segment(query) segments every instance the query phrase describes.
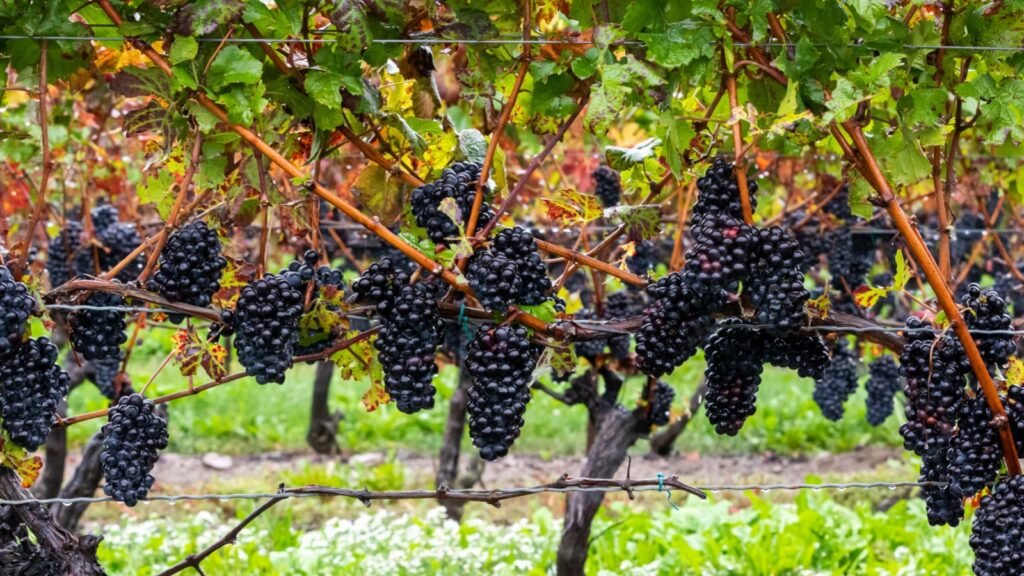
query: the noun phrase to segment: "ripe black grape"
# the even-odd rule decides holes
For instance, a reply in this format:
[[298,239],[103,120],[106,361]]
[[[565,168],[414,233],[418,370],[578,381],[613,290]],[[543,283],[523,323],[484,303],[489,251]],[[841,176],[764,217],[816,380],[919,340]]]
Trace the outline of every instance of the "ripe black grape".
[[[738,184],[735,176],[733,164],[723,158],[717,158],[702,177],[697,179],[698,198],[693,210],[694,219],[709,214],[719,214],[739,219],[743,218]],[[748,190],[752,207],[756,207],[756,198],[757,184],[752,178],[748,183]]]
[[28,319],[37,310],[37,304],[24,283],[16,281],[6,266],[0,265],[0,360],[9,357],[19,346],[24,336]]
[[643,276],[647,275],[650,271],[654,270],[658,262],[658,253],[657,248],[654,243],[649,240],[643,240],[634,243],[634,253],[626,258],[626,264],[630,272],[637,275]]
[[1021,535],[1024,531],[1024,476],[1017,475],[1006,478],[998,483],[992,493],[983,497],[974,518],[970,544],[975,553],[974,572],[977,576],[1004,576],[1020,573],[1021,566],[1024,566],[1024,551],[1021,546]]
[[186,225],[169,236],[160,256],[159,267],[148,284],[149,290],[157,292],[169,300],[204,307],[209,306],[212,296],[220,289],[219,278],[228,261],[221,255],[221,247],[216,232],[207,227],[206,222],[198,221]]
[[675,390],[671,386],[660,380],[655,383],[655,387],[647,409],[646,420],[648,424],[655,426],[663,426],[669,424],[671,413],[671,406],[675,396]]
[[971,368],[955,336],[947,335],[936,338],[920,319],[913,317],[907,319],[906,343],[900,358],[901,372],[905,377],[907,401],[905,412],[907,421],[899,428],[906,448],[922,456],[935,452],[946,452],[961,405],[965,400],[965,377]]
[[821,378],[816,380],[813,398],[826,418],[833,421],[840,421],[844,413],[844,402],[856,391],[858,383],[856,355],[844,339],[840,339],[837,343],[829,365],[824,371]]
[[84,230],[81,222],[74,220],[67,220],[63,229],[50,241],[47,256],[47,269],[49,276],[51,288],[60,287],[79,273],[75,268],[76,259],[81,246],[81,238]]
[[710,336],[705,347],[706,370],[704,374],[707,387],[705,399],[705,409],[708,418],[718,434],[736,435],[742,427],[746,419],[756,411],[756,397],[763,367],[761,353],[763,349],[758,332],[742,327],[738,320],[731,319],[724,322],[719,330]]
[[[1011,330],[1012,317],[1007,313],[1004,299],[994,290],[983,290],[975,283],[968,286],[967,291],[961,299],[961,305],[967,308],[963,314],[966,325],[973,330],[986,331]],[[1015,351],[1015,346],[1010,334],[972,334],[973,338],[983,358],[988,363],[1001,366],[1006,364]]]
[[772,365],[797,371],[800,377],[819,379],[830,362],[827,348],[823,340],[817,335],[796,333],[776,333],[764,334],[763,355],[763,361]]
[[899,372],[899,367],[891,356],[887,355],[878,358],[871,363],[869,367],[870,376],[865,386],[867,394],[866,400],[867,422],[873,426],[879,426],[893,413],[895,394],[902,389]]
[[482,458],[489,461],[505,456],[520,432],[526,407],[531,398],[532,373],[535,367],[538,351],[530,344],[525,327],[506,325],[500,326],[484,325],[477,332],[468,347],[466,367],[474,381],[468,392],[468,414],[470,435]]
[[47,338],[29,339],[19,346],[8,359],[0,364],[0,415],[4,429],[15,443],[30,451],[34,451],[44,443],[56,419],[58,405],[69,390],[69,375],[56,365],[58,350]]
[[389,313],[384,317],[380,333],[375,343],[385,374],[385,388],[401,412],[412,413],[433,407],[436,390],[431,382],[437,371],[435,357],[442,335],[442,328],[434,299],[428,287],[420,284],[398,286]]
[[[464,226],[469,219],[476,192],[476,185],[480,176],[481,167],[480,163],[459,162],[444,170],[438,180],[419,187],[414,190],[411,197],[411,206],[417,225],[426,229],[428,237],[437,244],[445,243],[447,239],[459,236],[459,225]],[[458,225],[439,209],[444,198],[453,198],[456,204],[458,214],[462,221]],[[485,198],[478,215],[478,226],[484,226],[494,217],[494,213],[486,200],[488,189],[484,188]]]
[[154,412],[155,404],[137,393],[121,398],[109,411],[107,424],[102,427],[103,447],[99,458],[105,479],[104,494],[129,506],[135,506],[138,500],[145,498],[154,481],[151,471],[159,457],[159,451],[167,447],[168,437],[166,422]]
[[649,376],[658,377],[671,372],[694,354],[706,335],[706,331],[711,322],[710,317],[704,314],[688,315],[681,312],[689,307],[686,302],[689,292],[683,291],[677,295],[682,299],[674,300],[670,297],[654,300],[650,306],[646,309],[642,325],[636,334],[636,351],[639,368]]
[[957,429],[950,446],[948,455],[950,488],[953,494],[960,498],[967,498],[992,485],[1001,466],[1002,456],[998,434],[993,424],[993,414],[983,395],[979,395],[962,403],[957,423]]
[[[76,310],[69,315],[70,339],[76,352],[88,361],[111,358],[120,358],[120,345],[127,341],[125,315],[124,311],[92,309],[85,308]],[[113,293],[93,292],[85,302],[86,306],[101,308],[106,307],[123,307],[125,303],[122,297]]]
[[595,184],[595,194],[606,209],[615,206],[619,203],[622,191],[621,186],[621,179],[618,172],[607,166],[601,165],[594,170],[591,175]]
[[926,512],[929,524],[934,526],[945,525],[953,527],[957,526],[963,517],[964,507],[962,499],[952,492],[950,481],[949,464],[946,451],[939,451],[922,457],[921,471],[919,481],[923,483],[933,482],[938,484],[922,486],[921,490],[926,506]]
[[757,308],[757,319],[759,323],[775,325],[783,329],[800,328],[806,321],[805,303],[811,294],[803,287],[803,275],[799,267],[803,256],[799,249],[799,244],[790,233],[778,226],[758,230],[755,242],[757,249],[756,259],[751,267],[751,274],[745,291],[749,292],[752,301]]
[[299,275],[271,275],[252,282],[242,289],[233,318],[235,335],[234,346],[240,363],[261,385],[270,382],[284,383],[286,370],[292,365],[292,359],[299,335],[298,323],[303,311],[304,294],[300,290]]

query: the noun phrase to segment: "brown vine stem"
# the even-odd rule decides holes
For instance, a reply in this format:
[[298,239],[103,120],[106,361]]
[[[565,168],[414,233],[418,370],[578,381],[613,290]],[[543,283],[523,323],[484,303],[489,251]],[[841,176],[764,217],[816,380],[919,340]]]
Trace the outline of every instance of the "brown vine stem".
[[40,182],[37,190],[35,203],[21,254],[17,261],[14,277],[19,279],[24,269],[34,240],[35,232],[47,203],[46,195],[53,166],[52,157],[48,134],[48,73],[47,69],[48,41],[43,39],[40,48],[38,117],[41,134],[42,172]]
[[[932,175],[939,226],[938,256],[940,270],[948,282],[951,274],[950,255],[950,245],[949,198],[941,177],[942,147],[937,145],[933,150],[932,157]],[[940,46],[950,45],[950,33],[953,16],[953,0],[949,0],[941,3],[943,17]],[[944,61],[946,50],[944,47],[938,49],[936,54],[934,80],[937,87],[942,87],[945,72]],[[958,137],[954,136],[950,143],[950,156],[947,161],[951,160],[954,153],[951,148],[957,143]],[[947,185],[949,179],[953,174],[952,166],[947,163]],[[960,127],[954,125],[954,132]]]
[[629,284],[636,286],[645,287],[649,282],[644,278],[627,271],[622,270],[611,264],[577,251],[562,247],[556,244],[537,239],[535,239],[538,249],[553,255],[561,257],[572,264],[585,266],[612,275]]
[[787,59],[792,60],[795,58],[795,46],[789,43],[787,36],[776,14],[772,12],[768,12],[766,15],[767,21],[772,32],[776,36],[778,40],[786,46]]
[[587,99],[585,97],[580,99],[573,113],[560,126],[556,133],[550,137],[543,150],[531,160],[513,188],[505,198],[495,212],[495,216],[477,233],[477,238],[486,238],[501,218],[528,183],[533,173],[553,150],[556,145],[561,141],[565,134],[581,113],[586,105]]
[[157,305],[163,308],[175,310],[187,315],[217,322],[221,320],[220,310],[195,306],[188,304],[172,302],[154,293],[128,286],[108,280],[79,278],[66,283],[44,295],[44,300],[48,303],[63,303],[71,299],[79,292],[94,291],[119,294],[123,297]]
[[[158,235],[154,249],[149,256],[143,271],[138,280],[140,285],[144,285],[146,281],[155,269],[159,257],[170,233],[177,225],[179,214],[192,182],[200,161],[202,137],[201,133],[197,130],[194,137],[194,142],[190,158],[190,164],[184,175],[176,197],[169,214],[167,222]],[[104,274],[103,278],[111,278]]]
[[[725,82],[728,93],[730,109],[730,119],[733,139],[734,153],[734,173],[737,181],[743,218],[745,223],[749,225],[753,223],[753,216],[748,183],[744,162],[744,150],[741,123],[736,111],[739,106],[735,73],[732,62],[732,54],[729,48],[722,48],[723,67],[725,71]],[[730,19],[734,18],[734,9],[730,7],[726,10]]]
[[[530,0],[523,0],[523,34],[524,42],[521,58],[520,67],[508,99],[502,110],[488,146],[482,166],[481,173],[476,185],[476,191],[473,203],[466,227],[466,237],[472,237],[475,232],[483,202],[484,191],[489,177],[490,169],[502,135],[516,103],[527,73],[531,59],[531,47],[529,43],[531,30],[531,5]],[[460,263],[460,268],[464,268],[464,263]]]
[[[990,408],[998,420],[1005,421],[1006,415],[999,393],[984,361],[942,274],[926,245],[901,208],[888,182],[881,171],[859,125],[849,121],[843,125],[869,171],[864,175],[880,195],[894,224],[906,241],[912,257],[918,262],[941,307],[962,344],[973,371],[980,384]],[[1008,472],[1012,475],[1020,475],[1021,469],[1012,433],[1008,426],[1001,426],[999,433]]]

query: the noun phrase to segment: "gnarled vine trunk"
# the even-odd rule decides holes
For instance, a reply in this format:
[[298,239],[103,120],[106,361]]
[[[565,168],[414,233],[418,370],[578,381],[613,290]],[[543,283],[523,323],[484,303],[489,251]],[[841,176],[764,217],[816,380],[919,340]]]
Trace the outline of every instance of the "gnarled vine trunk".
[[699,411],[707,390],[706,381],[702,379],[697,389],[690,397],[688,412],[654,435],[650,439],[651,454],[664,457],[669,456],[672,452],[675,442]]
[[[460,368],[459,381],[449,402],[449,410],[446,421],[435,481],[437,486],[446,485],[453,488],[470,488],[479,480],[485,464],[482,459],[476,458],[466,467],[466,471],[460,476],[459,465],[461,453],[461,445],[466,424],[468,390],[472,383],[468,373],[465,369]],[[445,500],[440,503],[445,508],[448,518],[461,522],[465,503],[461,501]]]
[[338,452],[337,437],[338,424],[343,417],[343,412],[331,412],[329,405],[329,394],[331,381],[334,371],[334,364],[330,362],[319,362],[316,366],[309,429],[307,435],[307,442],[314,451],[321,454],[332,454]]
[[[100,454],[102,450],[102,435],[98,432],[92,436],[82,452],[82,458],[74,473],[67,483],[60,492],[60,497],[65,499],[94,496],[103,477],[100,461]],[[50,509],[51,513],[59,524],[70,532],[76,532],[81,518],[89,506],[89,503],[75,503],[66,506],[61,504],[53,504]]]

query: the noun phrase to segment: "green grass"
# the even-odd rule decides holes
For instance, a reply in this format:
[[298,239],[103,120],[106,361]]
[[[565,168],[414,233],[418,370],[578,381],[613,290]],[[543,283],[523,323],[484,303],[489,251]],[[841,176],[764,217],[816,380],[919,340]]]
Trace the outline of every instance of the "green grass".
[[[740,503],[713,497],[704,502],[691,497],[673,510],[657,494],[641,495],[638,502],[616,501],[602,510],[595,522],[587,573],[594,575],[727,575],[966,574],[972,560],[967,540],[969,520],[956,529],[929,527],[921,500],[904,501],[881,513],[866,504],[842,505],[824,493],[802,493],[793,502],[775,503],[750,495]],[[412,514],[395,512],[395,507],[373,511],[355,510],[353,515],[328,517],[314,526],[296,528],[293,521],[303,517],[285,502],[253,522],[233,545],[221,549],[202,563],[205,574],[299,575],[330,574],[394,575],[547,574],[553,568],[561,524],[549,508],[536,508],[515,522],[496,522],[473,513],[460,525],[446,520],[439,508],[425,508]],[[110,574],[149,575],[210,544],[255,505],[247,502],[231,516],[208,510],[177,521],[163,516],[138,517],[103,526],[99,558]]]
[[[284,385],[258,385],[251,379],[240,380],[172,403],[170,407],[170,451],[182,453],[202,453],[212,451],[231,454],[255,454],[268,451],[305,451],[314,368],[304,364],[294,367]],[[682,451],[708,453],[756,453],[771,452],[787,454],[847,451],[863,445],[899,445],[898,422],[895,417],[877,429],[865,423],[863,390],[847,403],[847,416],[837,424],[824,419],[812,399],[813,382],[788,371],[770,368],[764,371],[757,411],[736,437],[718,436],[701,413],[691,424],[676,446]],[[344,381],[336,374],[331,387],[331,409],[345,412],[339,430],[341,449],[354,452],[399,450],[427,454],[439,449],[448,401],[457,376],[453,367],[445,367],[436,381],[439,392],[436,408],[413,415],[402,414],[390,404],[368,413],[360,401],[369,384],[364,380]],[[586,435],[586,410],[581,406],[567,407],[542,393],[535,393],[525,417],[526,424],[514,450],[546,457],[582,453]],[[136,388],[142,386],[158,367],[169,344],[161,346],[167,335],[161,331],[152,335],[135,354],[130,369]],[[667,379],[677,389],[675,411],[684,410],[704,368],[698,355]],[[106,407],[106,400],[89,384],[74,390],[69,403],[71,415]],[[148,394],[153,396],[187,388],[188,382],[170,365],[156,379]],[[81,444],[103,423],[100,419],[73,426],[70,431],[71,442]],[[628,380],[619,400],[627,406],[636,401],[644,379],[638,377]]]

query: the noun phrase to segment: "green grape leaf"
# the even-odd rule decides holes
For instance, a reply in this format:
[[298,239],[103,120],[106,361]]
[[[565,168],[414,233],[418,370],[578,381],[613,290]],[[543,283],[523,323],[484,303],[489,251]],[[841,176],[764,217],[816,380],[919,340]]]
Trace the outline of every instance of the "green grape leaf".
[[400,179],[392,176],[388,171],[376,164],[370,164],[363,168],[352,187],[352,193],[365,212],[377,218],[386,225],[395,221],[402,213],[404,206],[404,188]]
[[259,83],[262,76],[263,65],[247,51],[237,46],[232,45],[224,48],[217,56],[211,64],[206,80],[206,85],[213,90],[218,91],[227,86],[234,84],[253,85]]
[[342,87],[342,77],[339,73],[317,70],[311,70],[306,76],[304,83],[305,88],[310,97],[316,102],[327,108],[336,110],[342,107],[341,89]]
[[626,206],[618,206],[604,210],[605,217],[618,219],[625,227],[626,233],[631,240],[636,241],[652,238],[659,234],[661,230],[661,212],[660,205],[654,204]]

